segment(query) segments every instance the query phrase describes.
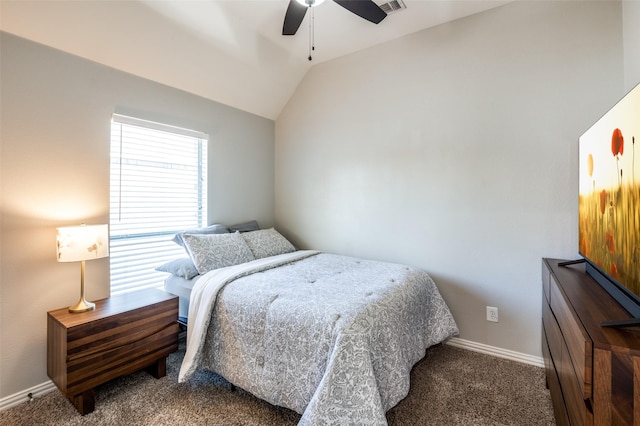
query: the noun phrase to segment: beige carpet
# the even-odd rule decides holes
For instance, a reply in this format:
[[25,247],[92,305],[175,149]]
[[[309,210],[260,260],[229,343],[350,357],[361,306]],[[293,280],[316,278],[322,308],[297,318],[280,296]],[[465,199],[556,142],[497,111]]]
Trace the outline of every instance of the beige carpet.
[[[168,358],[167,376],[158,380],[143,372],[115,380],[96,389],[96,410],[83,418],[58,390],[0,413],[0,425],[209,425],[295,425],[300,417],[296,412],[270,405],[241,390],[232,391],[230,386],[225,380],[210,372],[197,372],[188,383],[177,384],[177,374],[184,352],[183,347]],[[412,372],[410,394],[387,414],[389,425],[554,425],[550,396],[545,386],[543,369],[444,345],[429,349],[426,357],[415,366]]]

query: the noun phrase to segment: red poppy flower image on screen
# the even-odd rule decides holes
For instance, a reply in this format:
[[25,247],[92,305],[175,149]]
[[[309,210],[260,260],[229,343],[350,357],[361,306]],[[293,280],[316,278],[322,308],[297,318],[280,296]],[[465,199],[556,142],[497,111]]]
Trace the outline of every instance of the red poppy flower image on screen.
[[581,136],[579,140],[579,251],[587,262],[631,299],[640,310],[640,151],[640,147],[636,147],[636,139],[640,142],[640,86],[639,84]]

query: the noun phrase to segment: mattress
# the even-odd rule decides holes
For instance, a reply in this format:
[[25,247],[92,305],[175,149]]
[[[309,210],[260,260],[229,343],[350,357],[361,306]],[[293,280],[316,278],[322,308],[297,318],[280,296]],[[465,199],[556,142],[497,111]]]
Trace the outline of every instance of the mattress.
[[200,274],[189,280],[175,275],[170,275],[164,282],[164,290],[179,297],[179,316],[186,324],[186,319],[188,318],[189,302],[191,292],[196,281],[200,276]]

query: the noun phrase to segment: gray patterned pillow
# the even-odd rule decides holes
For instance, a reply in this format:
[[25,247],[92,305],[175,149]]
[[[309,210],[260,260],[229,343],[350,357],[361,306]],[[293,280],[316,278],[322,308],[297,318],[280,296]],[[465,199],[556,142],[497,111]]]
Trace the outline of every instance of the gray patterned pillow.
[[287,253],[295,251],[295,247],[284,237],[273,228],[249,232],[241,234],[256,259]]
[[255,260],[250,249],[239,232],[226,234],[187,234],[183,235],[184,245],[199,273],[203,274],[211,270]]

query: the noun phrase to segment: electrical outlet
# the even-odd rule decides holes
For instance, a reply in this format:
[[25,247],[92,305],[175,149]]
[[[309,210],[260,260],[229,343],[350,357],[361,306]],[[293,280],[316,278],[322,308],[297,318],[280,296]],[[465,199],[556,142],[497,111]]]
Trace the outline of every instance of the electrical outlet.
[[492,322],[498,322],[499,317],[498,316],[498,308],[496,307],[487,306],[486,309],[486,320]]

